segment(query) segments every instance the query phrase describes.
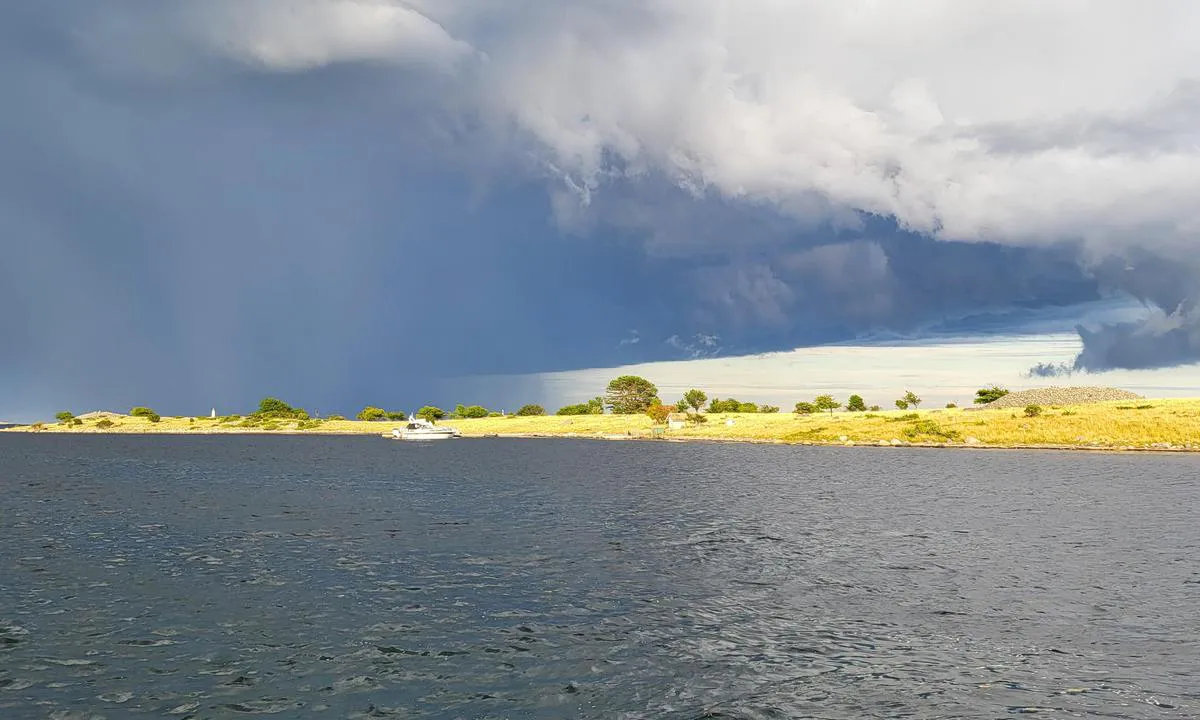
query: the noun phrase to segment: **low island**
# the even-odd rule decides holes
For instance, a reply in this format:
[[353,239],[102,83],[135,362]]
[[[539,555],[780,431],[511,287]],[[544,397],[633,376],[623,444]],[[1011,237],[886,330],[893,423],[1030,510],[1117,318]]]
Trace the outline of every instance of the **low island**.
[[[641,412],[613,412],[614,406],[601,398],[548,415],[539,406],[527,406],[514,415],[491,412],[479,406],[462,407],[448,413],[432,407],[421,408],[422,415],[457,428],[464,438],[581,438],[615,440],[716,441],[883,447],[1034,448],[1121,451],[1200,451],[1200,399],[1145,399],[1124,391],[1092,388],[1046,388],[1009,394],[992,387],[988,402],[965,408],[919,409],[919,398],[910,393],[896,403],[896,409],[865,408],[859,396],[852,396],[845,407],[828,396],[818,396],[814,402],[798,402],[793,412],[717,398],[705,407],[703,394],[696,390],[674,405],[664,406],[656,398]],[[129,413],[94,412],[76,417],[62,412],[58,422],[18,426],[0,431],[6,433],[70,433],[203,434],[226,433],[385,435],[403,419],[403,415],[366,407],[357,419],[308,417],[305,412],[268,397],[255,414],[217,417],[166,417],[145,408],[135,408]]]

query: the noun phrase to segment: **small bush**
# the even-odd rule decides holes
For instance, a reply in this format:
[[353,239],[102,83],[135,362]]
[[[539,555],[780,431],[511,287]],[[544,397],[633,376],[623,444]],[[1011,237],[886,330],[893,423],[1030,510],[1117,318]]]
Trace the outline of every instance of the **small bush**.
[[930,420],[917,420],[908,427],[904,429],[903,433],[909,440],[913,440],[923,437],[930,437],[942,440],[953,440],[959,438],[959,432],[948,428],[944,428],[934,421]]
[[759,408],[758,412],[762,414],[775,414],[780,412],[780,408],[778,406],[764,405]]
[[83,421],[81,419],[77,418],[72,418],[70,425],[75,426],[81,426],[83,425]]
[[902,399],[897,399],[895,402],[896,407],[901,410],[906,410],[909,408],[909,404],[906,400]]
[[868,408],[872,412],[880,412],[882,408],[878,405],[873,405]]
[[296,430],[309,430],[318,428],[322,425],[322,421],[319,419],[312,419],[308,420],[301,420],[296,423]]
[[848,398],[846,408],[848,412],[862,412],[868,410],[863,399],[860,395],[854,394]]
[[137,406],[131,409],[128,414],[134,417],[149,417],[157,414],[155,411],[147,407]]
[[113,427],[115,424],[113,421],[107,418],[103,418],[96,423],[96,427],[100,429],[105,429]]
[[[527,404],[518,409],[516,415],[524,417],[537,416],[542,416],[546,414],[544,407],[536,404]],[[486,410],[484,417],[486,417]]]
[[504,417],[504,413],[496,411],[492,411],[488,413],[488,417],[490,418],[499,417]]
[[1025,407],[1024,412],[1025,417],[1035,417],[1039,416],[1043,413],[1043,409],[1040,405],[1032,404]]
[[955,409],[958,407],[956,403],[950,402],[945,405],[946,410],[947,409]]
[[920,415],[916,413],[907,413],[903,415],[885,418],[887,422],[904,422],[916,420],[920,419]]
[[344,421],[347,419],[341,415],[331,415],[326,418],[327,421]]
[[802,401],[796,403],[794,411],[796,414],[809,415],[814,413],[818,410],[815,405],[808,402]]
[[71,421],[75,419],[75,417],[72,412],[66,411],[56,413],[55,417],[59,422],[65,425],[71,423]]
[[699,413],[694,412],[688,414],[688,421],[695,425],[705,424],[708,420],[707,416]]

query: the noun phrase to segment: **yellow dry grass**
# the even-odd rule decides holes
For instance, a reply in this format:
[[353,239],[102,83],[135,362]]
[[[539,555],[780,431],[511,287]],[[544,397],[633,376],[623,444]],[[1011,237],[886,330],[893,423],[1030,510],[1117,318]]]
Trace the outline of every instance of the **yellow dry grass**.
[[[1200,399],[1164,400],[1160,399],[1044,408],[1040,416],[1027,417],[1022,409],[986,410],[959,409],[825,414],[798,416],[794,414],[714,414],[705,423],[674,430],[655,430],[649,417],[605,415],[488,418],[445,421],[469,437],[498,436],[636,438],[836,444],[896,444],[1013,447],[1146,448],[1200,449]],[[47,423],[37,432],[102,433],[245,433],[384,434],[397,424],[389,422],[325,421],[315,428],[299,430],[293,421],[247,427],[239,421],[221,422],[207,418],[164,418],[157,424],[142,418],[120,416],[111,428],[100,429],[94,419],[76,427]],[[6,432],[30,431],[28,427]]]

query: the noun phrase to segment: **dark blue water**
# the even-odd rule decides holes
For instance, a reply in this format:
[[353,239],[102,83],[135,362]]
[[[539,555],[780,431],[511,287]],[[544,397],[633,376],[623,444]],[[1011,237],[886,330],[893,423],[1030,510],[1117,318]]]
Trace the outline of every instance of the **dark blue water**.
[[1200,457],[817,448],[693,444],[472,440],[423,445],[368,438],[284,437],[68,437],[0,436],[0,718],[233,718],[265,713],[288,718],[997,718],[1032,712],[1050,717],[1187,718],[1200,716]]

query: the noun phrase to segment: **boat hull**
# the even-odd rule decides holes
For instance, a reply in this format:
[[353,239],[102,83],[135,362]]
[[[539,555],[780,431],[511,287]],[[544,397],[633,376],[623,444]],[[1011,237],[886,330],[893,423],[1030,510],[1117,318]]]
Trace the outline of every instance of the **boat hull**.
[[413,433],[415,434],[403,433],[395,439],[421,442],[454,439],[460,436],[450,433],[438,434]]

